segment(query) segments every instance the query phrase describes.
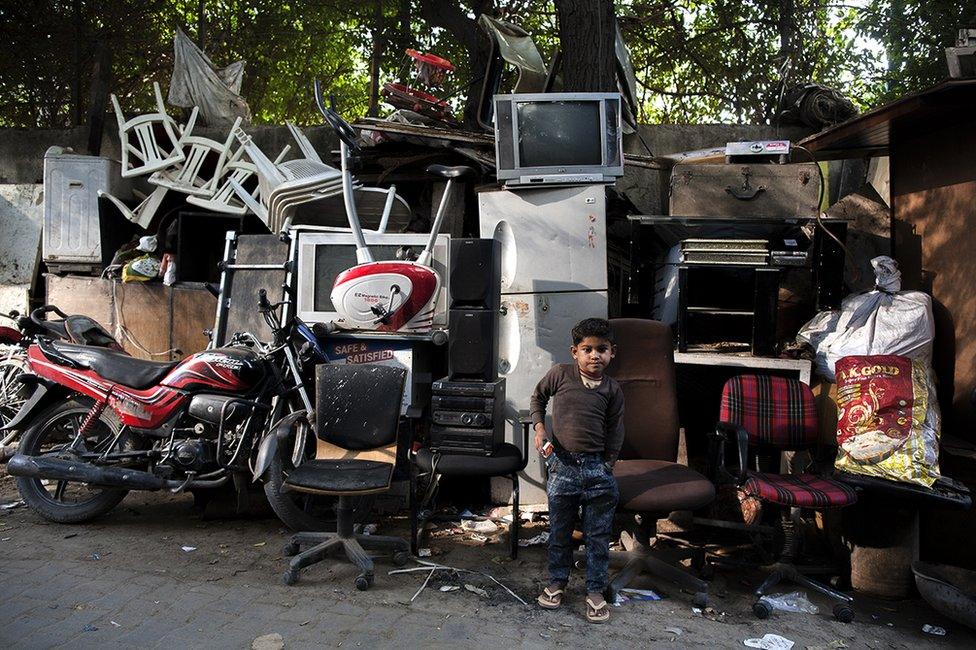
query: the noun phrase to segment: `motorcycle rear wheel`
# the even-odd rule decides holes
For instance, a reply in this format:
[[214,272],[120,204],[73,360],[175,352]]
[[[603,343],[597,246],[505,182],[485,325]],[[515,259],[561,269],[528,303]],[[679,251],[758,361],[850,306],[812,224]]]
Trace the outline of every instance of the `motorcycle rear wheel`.
[[[26,370],[25,354],[19,349],[11,352],[0,352],[0,404],[0,425],[4,425],[15,417],[31,393],[29,388],[18,381],[19,376],[23,374]],[[6,445],[12,442],[16,436],[16,431],[0,433],[0,445]]]
[[[16,482],[22,498],[31,509],[46,519],[58,523],[80,523],[89,521],[108,512],[122,501],[129,490],[114,488],[100,488],[73,481],[48,481],[36,478],[18,477]],[[17,453],[29,456],[36,456],[61,452],[75,439],[77,431],[92,406],[73,399],[55,404],[41,412],[23,436]],[[99,445],[103,446],[119,432],[122,425],[110,410],[106,408],[78,445],[91,452]]]

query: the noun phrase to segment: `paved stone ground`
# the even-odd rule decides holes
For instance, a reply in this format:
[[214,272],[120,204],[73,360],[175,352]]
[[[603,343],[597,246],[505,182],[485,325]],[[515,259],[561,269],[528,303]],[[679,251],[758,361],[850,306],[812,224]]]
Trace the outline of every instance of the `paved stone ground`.
[[[693,614],[688,596],[663,584],[663,601],[629,603],[613,610],[613,620],[606,626],[589,625],[582,619],[582,592],[578,581],[570,591],[564,612],[548,612],[520,605],[487,578],[472,574],[438,574],[414,603],[408,603],[426,574],[386,575],[387,565],[378,565],[374,588],[360,593],[353,586],[355,571],[349,564],[318,565],[306,570],[297,586],[287,588],[280,579],[285,564],[278,553],[288,534],[274,518],[207,521],[191,511],[190,497],[155,494],[132,494],[111,514],[89,525],[69,526],[47,523],[23,507],[0,512],[0,646],[21,648],[250,648],[255,637],[278,632],[287,647],[552,647],[742,647],[742,640],[775,631],[797,642],[797,648],[821,647],[884,648],[976,647],[976,635],[938,615],[920,601],[888,603],[859,599],[855,624],[839,624],[829,616],[829,604],[815,597],[822,614],[776,614],[765,622],[752,617],[748,589],[757,576],[721,574],[713,584],[715,614],[710,617]],[[434,559],[442,563],[491,573],[530,603],[543,583],[543,549],[525,549],[516,563],[507,559],[503,543],[474,548],[444,537],[432,545],[445,551]],[[439,586],[467,583],[487,589],[488,599],[463,590],[441,593]],[[0,477],[0,505],[17,499],[12,479]],[[920,632],[923,622],[948,628],[945,638],[931,637]],[[402,520],[380,531],[397,533]],[[680,628],[681,635],[665,628]]]

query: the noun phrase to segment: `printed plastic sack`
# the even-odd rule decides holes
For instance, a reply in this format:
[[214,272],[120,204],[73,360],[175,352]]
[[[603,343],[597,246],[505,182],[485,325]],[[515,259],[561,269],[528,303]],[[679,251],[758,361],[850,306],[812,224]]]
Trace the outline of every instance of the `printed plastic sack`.
[[893,354],[921,360],[930,366],[934,336],[934,324],[930,295],[915,291],[900,291],[900,273],[894,260],[886,256],[880,256],[871,260],[876,276],[876,287],[872,291],[851,295],[843,300],[840,311],[821,312],[803,326],[797,336],[797,340],[811,344],[816,352],[816,369],[819,374],[833,381],[836,360],[849,355],[870,355]]
[[122,271],[122,280],[124,283],[131,282],[142,282],[152,280],[158,276],[160,268],[160,261],[152,256],[145,255],[129,262],[124,265]]
[[940,418],[932,372],[926,361],[895,355],[846,356],[836,363],[838,421],[837,440],[839,453],[834,467],[839,470],[930,487],[939,476],[938,457]]

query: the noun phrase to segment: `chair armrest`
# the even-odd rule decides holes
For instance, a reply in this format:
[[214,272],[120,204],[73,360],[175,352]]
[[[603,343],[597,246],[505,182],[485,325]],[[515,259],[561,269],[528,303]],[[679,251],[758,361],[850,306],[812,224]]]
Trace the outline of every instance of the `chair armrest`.
[[518,414],[519,418],[519,423],[521,426],[523,435],[521,448],[522,460],[518,471],[524,470],[528,462],[529,454],[529,433],[532,427],[532,420],[528,410],[520,410]]
[[[718,443],[716,456],[713,460],[717,468],[726,471],[735,478],[738,484],[746,479],[746,469],[748,465],[748,452],[749,436],[747,431],[739,425],[728,422],[718,422],[713,437]],[[737,450],[738,466],[732,473],[725,468],[724,449],[725,441],[731,438],[736,442]]]

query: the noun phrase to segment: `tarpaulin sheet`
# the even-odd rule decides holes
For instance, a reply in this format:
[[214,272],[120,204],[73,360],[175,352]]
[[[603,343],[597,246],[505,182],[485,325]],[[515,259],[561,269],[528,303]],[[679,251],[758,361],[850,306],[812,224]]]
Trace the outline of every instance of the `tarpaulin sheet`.
[[240,94],[244,64],[243,60],[235,62],[222,69],[217,69],[207,55],[191,41],[183,31],[177,28],[174,42],[175,64],[168,95],[168,102],[173,105],[189,108],[195,106],[199,107],[200,116],[207,126],[230,126],[240,116],[246,124],[250,122],[250,108]]

